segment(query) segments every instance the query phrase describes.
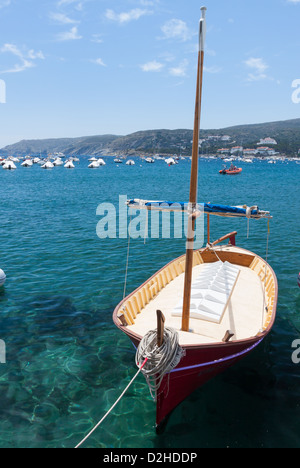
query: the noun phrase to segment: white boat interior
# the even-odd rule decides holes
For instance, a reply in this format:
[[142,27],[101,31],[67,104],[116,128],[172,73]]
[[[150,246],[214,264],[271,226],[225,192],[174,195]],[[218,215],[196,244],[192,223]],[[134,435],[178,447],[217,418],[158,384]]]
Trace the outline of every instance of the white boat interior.
[[261,258],[252,253],[239,248],[228,245],[216,247],[215,251],[219,257],[224,256],[232,260],[219,261],[213,252],[207,252],[204,259],[198,250],[194,255],[190,316],[190,329],[188,333],[181,330],[182,320],[182,304],[183,300],[185,257],[179,258],[159,272],[127,299],[119,311],[118,317],[124,316],[128,330],[137,335],[142,336],[157,327],[156,311],[161,310],[165,317],[165,326],[173,328],[179,333],[179,341],[181,345],[194,345],[217,343],[222,342],[228,330],[233,334],[232,341],[248,339],[256,336],[268,327],[272,316],[276,287],[276,279],[272,270]]

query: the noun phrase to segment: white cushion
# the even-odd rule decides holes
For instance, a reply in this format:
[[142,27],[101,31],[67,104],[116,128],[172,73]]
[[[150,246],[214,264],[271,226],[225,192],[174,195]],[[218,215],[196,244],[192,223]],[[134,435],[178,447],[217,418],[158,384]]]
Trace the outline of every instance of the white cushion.
[[[212,264],[206,264],[201,273],[192,283],[191,294],[190,317],[198,319],[205,320],[216,323],[220,323],[224,314],[240,273],[240,268],[227,262],[223,263],[219,261]],[[173,309],[172,316],[182,316],[183,300]]]

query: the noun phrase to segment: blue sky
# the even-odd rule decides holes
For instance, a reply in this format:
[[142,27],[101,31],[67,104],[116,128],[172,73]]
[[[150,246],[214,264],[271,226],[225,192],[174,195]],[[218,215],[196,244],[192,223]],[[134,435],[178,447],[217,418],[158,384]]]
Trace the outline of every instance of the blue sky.
[[[165,0],[0,0],[0,94],[0,147],[25,139],[71,137],[111,133],[123,135],[141,130],[165,128],[172,129],[193,127],[197,53],[197,32],[201,5],[207,5],[207,33],[203,95],[202,128],[219,128],[234,125],[300,118],[300,105],[292,102],[292,83],[300,78],[299,56],[300,48],[299,24],[300,20],[300,0]],[[4,83],[6,89],[4,102],[3,95]]]

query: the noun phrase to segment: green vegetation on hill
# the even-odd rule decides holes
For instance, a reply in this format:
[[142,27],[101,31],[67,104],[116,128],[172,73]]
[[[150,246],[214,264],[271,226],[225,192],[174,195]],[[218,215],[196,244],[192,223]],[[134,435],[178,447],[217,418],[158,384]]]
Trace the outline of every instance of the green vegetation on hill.
[[[153,130],[137,132],[126,136],[106,135],[72,138],[37,140],[25,140],[1,149],[0,154],[5,155],[15,154],[19,155],[36,154],[44,155],[48,153],[62,152],[68,155],[93,155],[98,156],[104,154],[153,154],[157,153],[191,155],[193,133],[192,130],[182,130]],[[202,153],[215,153],[221,147],[243,146],[245,148],[257,148],[257,144],[260,139],[268,137],[274,138],[278,144],[275,148],[278,152],[293,156],[297,155],[300,148],[300,119],[251,125],[243,125],[215,130],[202,130],[200,137],[203,141],[202,148]],[[227,136],[231,137],[229,141],[225,141],[207,138],[210,136]]]

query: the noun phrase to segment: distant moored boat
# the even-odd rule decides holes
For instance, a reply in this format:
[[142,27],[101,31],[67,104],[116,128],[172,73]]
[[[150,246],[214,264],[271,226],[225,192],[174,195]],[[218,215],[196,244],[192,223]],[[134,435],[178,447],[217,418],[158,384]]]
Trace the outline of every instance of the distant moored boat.
[[23,167],[32,167],[33,165],[33,161],[31,159],[27,159],[20,165]]
[[17,169],[13,161],[6,161],[3,166],[3,169],[8,170],[13,170]]
[[99,168],[100,166],[99,162],[96,160],[97,161],[93,161],[90,165],[89,163],[88,168],[93,168],[91,169]]
[[0,271],[0,287],[3,286],[6,280],[6,276],[3,270],[1,268]]
[[73,161],[67,161],[65,165],[63,166],[66,168],[72,169],[76,167],[74,166]]
[[42,169],[50,169],[54,168],[54,165],[49,161],[47,161],[42,167],[41,165]]

